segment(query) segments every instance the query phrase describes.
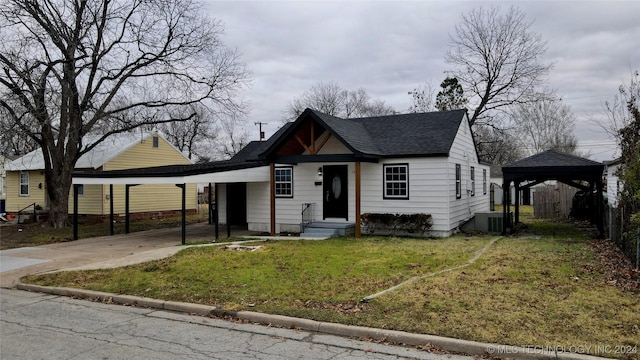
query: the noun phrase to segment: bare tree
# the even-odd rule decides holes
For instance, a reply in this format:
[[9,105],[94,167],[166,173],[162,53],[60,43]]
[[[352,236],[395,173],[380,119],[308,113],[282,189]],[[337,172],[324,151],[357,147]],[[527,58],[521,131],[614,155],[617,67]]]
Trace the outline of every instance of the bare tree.
[[[190,0],[147,1],[143,0],[118,1],[114,0],[76,1],[66,0],[9,0],[0,9],[0,34],[3,40],[0,44],[0,104],[9,114],[12,121],[41,147],[44,157],[47,195],[50,200],[50,224],[58,228],[67,225],[68,198],[73,169],[79,157],[113,134],[129,131],[141,126],[189,119],[196,115],[186,113],[183,119],[168,118],[165,108],[187,106],[201,102],[212,108],[232,109],[237,106],[236,95],[247,79],[247,74],[237,52],[224,46],[221,41],[222,25],[208,17],[200,4]],[[105,131],[96,141],[91,142],[84,136],[99,128]],[[28,126],[32,123],[38,124],[34,129]]]
[[[11,121],[11,117],[5,108],[0,107],[0,155],[11,157],[28,153],[36,149],[37,145],[15,122]],[[31,127],[32,123],[28,126]]]
[[636,70],[632,75],[629,83],[620,85],[618,92],[614,97],[612,101],[606,101],[604,105],[608,121],[604,122],[600,121],[595,121],[602,129],[606,131],[609,136],[615,139],[619,144],[621,141],[621,135],[620,130],[629,126],[634,119],[632,111],[629,111],[629,104],[634,105],[638,109],[640,100],[640,73]]
[[217,139],[215,124],[215,115],[205,107],[199,104],[193,104],[187,107],[180,107],[175,110],[175,114],[170,113],[169,116],[173,118],[187,118],[191,113],[195,115],[184,121],[177,121],[168,123],[160,124],[159,129],[174,146],[192,160],[197,160],[202,157],[205,157],[209,147],[213,145]]
[[361,110],[358,115],[352,117],[369,117],[390,115],[397,114],[397,112],[392,106],[388,105],[382,100],[376,99],[378,100],[370,100]]
[[395,113],[394,109],[381,100],[372,100],[365,90],[361,88],[354,91],[344,90],[336,83],[326,83],[320,82],[306,91],[299,97],[293,99],[285,111],[285,121],[294,121],[307,107],[331,115],[346,118],[353,118],[369,116],[387,115]]
[[220,135],[217,142],[215,154],[217,159],[229,159],[235,155],[249,143],[249,134],[244,125],[246,124],[241,115],[236,114],[234,115],[226,116],[220,119],[220,127],[219,125]]
[[469,121],[472,126],[478,122],[494,126],[492,118],[496,110],[502,110],[514,104],[536,100],[534,90],[541,82],[544,76],[549,72],[551,65],[543,63],[542,59],[547,47],[541,36],[531,31],[531,23],[525,20],[525,14],[513,6],[504,14],[496,6],[489,9],[481,8],[475,9],[463,16],[460,24],[456,25],[454,34],[450,36],[451,49],[446,53],[445,60],[456,68],[447,73],[457,78],[468,95],[473,111]]
[[568,105],[564,104],[560,98],[557,98],[553,92],[549,91],[538,95],[539,101],[530,103],[525,103],[516,105],[512,113],[512,118],[517,136],[518,142],[526,151],[528,156],[548,150],[553,149],[569,153],[574,153],[578,144],[574,134],[575,121],[575,117]]
[[517,138],[511,131],[483,125],[477,124],[474,131],[479,156],[482,160],[493,164],[504,165],[521,159],[525,157],[526,153],[523,148],[519,145]]
[[435,88],[431,82],[425,82],[424,84],[407,93],[412,96],[412,104],[408,111],[414,113],[429,112],[437,110],[434,105],[434,99],[436,92]]

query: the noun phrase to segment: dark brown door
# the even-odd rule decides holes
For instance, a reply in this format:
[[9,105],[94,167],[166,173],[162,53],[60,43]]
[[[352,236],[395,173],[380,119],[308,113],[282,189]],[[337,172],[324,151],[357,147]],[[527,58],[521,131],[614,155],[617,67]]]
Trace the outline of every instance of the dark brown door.
[[348,169],[348,165],[336,165],[332,166],[323,166],[323,218],[341,218],[348,219],[348,183],[347,179]]

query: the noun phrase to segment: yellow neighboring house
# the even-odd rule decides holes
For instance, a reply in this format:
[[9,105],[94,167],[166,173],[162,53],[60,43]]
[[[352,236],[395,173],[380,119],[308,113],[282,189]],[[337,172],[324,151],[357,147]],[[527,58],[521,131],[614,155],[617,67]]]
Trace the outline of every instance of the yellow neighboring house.
[[[192,162],[157,132],[145,133],[118,134],[107,139],[85,154],[77,161],[75,172],[95,172],[168,165],[192,164]],[[6,166],[6,213],[15,213],[33,204],[46,210],[49,204],[46,194],[46,184],[44,176],[44,162],[41,150],[38,149],[13,161]],[[165,185],[138,185],[130,188],[130,212],[132,217],[136,218],[165,215],[169,213],[179,212],[182,206],[181,189],[171,184]],[[110,213],[109,185],[81,185],[79,191],[78,214],[107,218]],[[125,185],[113,185],[114,213],[117,216],[125,216]],[[193,213],[197,208],[197,184],[187,184],[186,210]],[[73,213],[73,191],[70,191],[69,204],[69,214]],[[34,211],[32,206],[29,210]]]

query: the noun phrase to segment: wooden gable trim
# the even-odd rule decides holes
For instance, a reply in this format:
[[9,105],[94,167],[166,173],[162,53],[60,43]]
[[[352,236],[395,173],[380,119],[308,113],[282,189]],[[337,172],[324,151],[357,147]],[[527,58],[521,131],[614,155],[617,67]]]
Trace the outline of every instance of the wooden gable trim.
[[283,139],[280,148],[271,159],[272,160],[276,158],[294,156],[298,157],[303,156],[317,156],[320,152],[334,135],[323,123],[309,116],[291,133]]
[[330,132],[326,130],[326,134],[323,139],[321,139],[319,144],[318,147],[315,148],[315,153],[319,152],[321,150],[331,137],[332,136]]
[[310,143],[306,143],[295,133],[294,137],[298,142],[305,150],[309,155],[316,155],[324,146],[332,136],[330,132],[326,128],[322,138],[316,144],[315,128],[313,120],[311,120],[312,124],[310,130]]

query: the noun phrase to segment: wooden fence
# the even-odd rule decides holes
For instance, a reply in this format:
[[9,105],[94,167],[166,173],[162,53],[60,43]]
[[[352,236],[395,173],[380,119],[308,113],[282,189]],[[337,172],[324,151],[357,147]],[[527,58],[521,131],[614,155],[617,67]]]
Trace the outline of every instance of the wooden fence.
[[554,219],[564,219],[568,218],[571,211],[573,198],[578,189],[562,183],[558,183],[557,185],[546,185],[540,186],[535,188],[533,205],[535,218]]

